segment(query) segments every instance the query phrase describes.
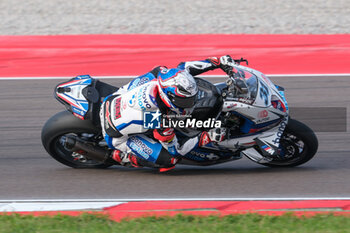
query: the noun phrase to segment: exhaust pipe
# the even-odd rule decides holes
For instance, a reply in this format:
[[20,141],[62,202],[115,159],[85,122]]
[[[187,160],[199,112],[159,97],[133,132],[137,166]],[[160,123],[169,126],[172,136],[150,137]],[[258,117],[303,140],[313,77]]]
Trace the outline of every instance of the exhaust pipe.
[[109,155],[109,152],[97,146],[94,146],[87,142],[75,136],[69,135],[61,138],[65,147],[71,151],[79,153],[81,150],[85,152],[84,155],[85,156],[91,159],[99,161],[104,162],[108,159]]

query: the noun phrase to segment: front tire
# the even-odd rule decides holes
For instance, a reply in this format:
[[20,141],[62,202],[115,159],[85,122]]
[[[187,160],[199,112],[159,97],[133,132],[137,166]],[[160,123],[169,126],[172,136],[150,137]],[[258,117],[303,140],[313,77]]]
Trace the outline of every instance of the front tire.
[[263,165],[271,167],[293,167],[298,166],[307,162],[313,158],[317,151],[318,147],[318,141],[316,136],[312,130],[307,126],[301,122],[293,119],[289,119],[288,123],[280,141],[280,154],[278,158],[275,158],[271,161],[267,163],[260,163]]
[[93,125],[91,121],[85,120],[81,120],[74,116],[68,111],[63,111],[51,117],[45,124],[42,129],[41,139],[43,145],[45,149],[54,159],[63,164],[70,167],[77,168],[106,168],[114,164],[107,164],[103,162],[90,159],[86,158],[82,155],[73,152],[64,147],[62,140],[65,135],[74,135],[80,137],[84,137],[93,138],[96,140],[97,135],[101,137],[101,133],[97,127]]

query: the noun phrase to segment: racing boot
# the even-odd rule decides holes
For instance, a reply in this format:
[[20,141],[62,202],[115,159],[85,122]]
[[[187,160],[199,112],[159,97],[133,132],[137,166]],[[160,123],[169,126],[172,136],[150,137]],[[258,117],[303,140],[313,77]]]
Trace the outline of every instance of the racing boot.
[[111,154],[111,158],[119,164],[126,167],[134,167],[138,168],[140,167],[149,166],[153,164],[149,162],[148,161],[141,158],[140,158],[131,152],[129,153],[124,153],[121,151],[117,149],[114,149]]
[[175,168],[175,164],[177,163],[178,159],[176,158],[172,158],[171,161],[171,166],[164,167],[158,164],[153,163],[137,156],[133,153],[131,152],[126,154],[121,151],[116,149],[112,151],[111,155],[111,159],[121,165],[127,167],[132,167],[139,168],[143,167],[158,168],[160,172],[165,172]]
[[132,153],[128,153],[127,155],[128,159],[130,162],[131,166],[136,167],[143,167],[156,168],[160,168],[161,166],[161,165],[148,161],[145,159],[139,157]]
[[127,156],[131,166],[136,168],[143,167],[142,160],[142,159],[138,157],[134,154],[132,153],[128,153]]
[[114,149],[110,155],[111,159],[116,162],[120,165],[127,167],[132,167],[132,164],[128,155],[129,155],[117,149]]
[[173,157],[172,159],[171,157],[170,164],[168,164],[165,166],[160,166],[159,171],[160,172],[166,172],[171,170],[175,168],[175,166],[179,160],[179,158],[177,158]]

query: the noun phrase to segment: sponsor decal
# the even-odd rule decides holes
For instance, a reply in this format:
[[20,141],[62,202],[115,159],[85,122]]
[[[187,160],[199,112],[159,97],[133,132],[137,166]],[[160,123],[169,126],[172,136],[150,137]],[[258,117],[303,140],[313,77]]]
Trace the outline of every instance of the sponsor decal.
[[143,157],[143,158],[148,159],[151,154],[152,156],[153,150],[149,147],[143,142],[138,138],[134,136],[133,136],[128,140],[130,140],[128,144],[129,147]]
[[228,103],[226,107],[228,109],[232,108],[238,105],[235,103]]
[[190,154],[191,154],[204,159],[215,160],[219,159],[220,157],[212,153],[209,154],[201,153],[197,151],[191,151]]
[[158,103],[157,105],[155,97],[149,94],[149,97],[152,103],[156,106],[158,106]]
[[82,116],[86,115],[85,114],[85,111],[82,110],[72,106],[71,107],[74,113],[78,114]]
[[114,120],[119,119],[121,116],[120,110],[121,104],[121,98],[117,98],[115,101],[115,113]]
[[268,116],[268,111],[266,110],[262,110],[264,111],[260,111],[258,114],[259,119],[260,118],[264,118]]
[[267,152],[268,154],[273,155],[275,152],[275,150],[271,148],[271,147],[267,145],[263,145],[261,148]]
[[136,94],[132,95],[131,99],[128,101],[128,105],[131,107],[133,107],[135,105],[136,101],[135,95]]
[[266,106],[268,106],[269,102],[268,104],[269,94],[270,94],[269,91],[268,87],[262,82],[260,80],[259,84],[260,82],[259,94],[261,99],[263,99]]
[[191,160],[200,161],[204,161],[205,159],[201,157],[199,157],[195,155],[191,154],[193,153],[188,153],[184,156],[187,158]]
[[110,125],[114,130],[116,130],[114,126],[111,121],[110,116],[111,116],[110,111],[110,101],[106,101],[105,108],[106,112],[105,117],[105,128],[108,129],[109,129]]
[[72,114],[82,120],[84,120],[84,117],[76,113],[74,113]]
[[147,77],[142,77],[140,80],[139,85],[142,85],[148,82],[149,80],[149,78]]
[[139,89],[138,95],[138,99],[137,97],[138,101],[137,99],[138,104],[142,111],[146,111],[144,110],[152,108],[151,107],[151,106],[147,99],[147,95],[146,91],[148,87],[147,85],[146,87],[143,87],[140,91]]
[[281,96],[283,100],[284,104],[282,105],[284,105],[286,110],[290,109],[288,108],[288,104],[285,97],[284,91],[279,91],[279,93]]
[[105,128],[108,129],[110,124],[111,124],[110,119],[110,114],[109,109],[110,101],[106,101],[105,106],[105,112],[106,110],[105,119]]
[[287,125],[288,118],[286,116],[282,121],[280,125],[279,126],[277,134],[277,137],[276,138],[271,141],[276,144],[280,143],[280,139],[283,134],[284,130]]
[[283,112],[286,112],[286,109],[282,102],[279,100],[274,100],[276,101],[271,101],[271,103],[273,106],[275,108]]
[[238,102],[240,102],[245,103],[250,105],[254,102],[253,101],[252,99],[244,98],[238,98]]
[[135,79],[130,83],[130,84],[128,88],[128,90],[131,90],[148,82],[149,82],[149,78],[147,77],[143,77]]

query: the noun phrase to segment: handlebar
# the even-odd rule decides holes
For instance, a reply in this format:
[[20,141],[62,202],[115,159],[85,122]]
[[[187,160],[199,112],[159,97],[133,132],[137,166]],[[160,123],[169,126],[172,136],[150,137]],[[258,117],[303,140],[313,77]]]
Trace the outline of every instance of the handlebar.
[[242,94],[247,94],[249,90],[245,79],[239,71],[235,69],[234,65],[232,65],[233,70],[228,75],[229,79],[227,83],[228,86],[234,87],[234,89],[238,92]]
[[241,57],[240,59],[233,59],[236,64],[237,62],[240,66],[240,63],[245,62],[247,66],[248,64],[248,60]]
[[240,65],[240,63],[245,62],[248,66],[248,61],[245,59],[241,57],[240,59],[232,59],[233,62],[229,62],[225,64],[222,68],[228,75],[229,79],[227,83],[228,89],[234,89],[241,94],[247,94],[249,90],[247,85],[245,79],[239,71],[237,64]]

